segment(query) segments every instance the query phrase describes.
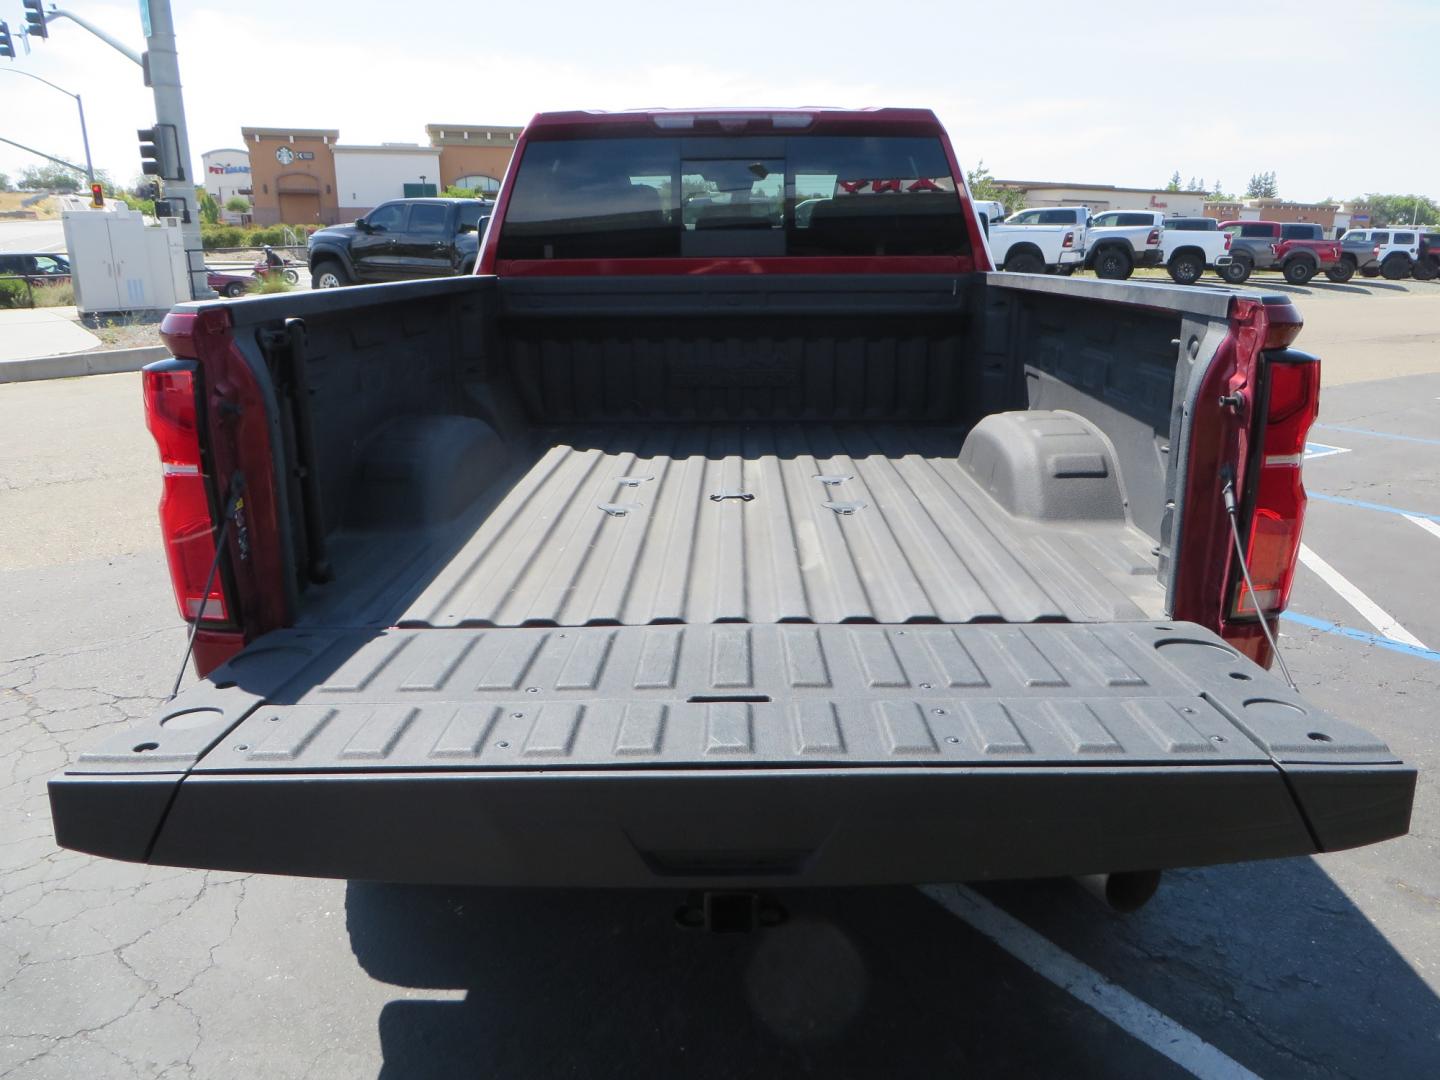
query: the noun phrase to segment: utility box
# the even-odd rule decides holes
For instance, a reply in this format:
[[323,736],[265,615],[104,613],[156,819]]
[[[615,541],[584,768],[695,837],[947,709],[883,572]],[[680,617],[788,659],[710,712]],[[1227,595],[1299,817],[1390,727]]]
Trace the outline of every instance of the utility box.
[[90,210],[64,211],[62,219],[77,307],[81,313],[162,311],[191,298],[182,235],[178,219],[162,219],[159,225],[147,225],[142,214],[124,207],[107,214]]

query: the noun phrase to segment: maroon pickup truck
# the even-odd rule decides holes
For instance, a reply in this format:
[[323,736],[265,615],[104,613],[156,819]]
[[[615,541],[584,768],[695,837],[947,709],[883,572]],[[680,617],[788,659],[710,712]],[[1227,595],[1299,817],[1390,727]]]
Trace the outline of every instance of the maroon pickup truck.
[[1322,227],[1317,223],[1286,223],[1266,221],[1227,221],[1221,223],[1221,229],[1232,237],[1231,250],[1232,262],[1218,271],[1227,282],[1237,285],[1246,281],[1254,270],[1279,270],[1290,284],[1303,285],[1323,270],[1332,281],[1343,282],[1353,276],[1353,267],[1342,259],[1340,241],[1325,240]]
[[1306,502],[1300,466],[1319,391],[1319,360],[1292,347],[1301,320],[1285,296],[995,272],[953,147],[928,110],[802,110],[541,114],[519,139],[474,276],[180,305],[162,324],[173,357],[144,370],[144,404],[164,470],[161,522],[180,614],[193,622],[199,680],[134,728],[85,751],[49,787],[57,837],[65,847],[152,864],[411,882],[720,889],[1122,873],[1339,850],[1405,833],[1417,774],[1371,734],[1319,709],[1269,671],[1268,625],[1288,603]]

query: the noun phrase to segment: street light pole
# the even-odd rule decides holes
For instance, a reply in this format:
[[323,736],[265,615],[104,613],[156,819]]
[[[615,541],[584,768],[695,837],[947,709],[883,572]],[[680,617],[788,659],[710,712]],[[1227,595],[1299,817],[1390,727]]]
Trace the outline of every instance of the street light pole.
[[92,185],[96,182],[93,168],[81,95],[66,90],[44,78],[29,72],[17,69],[7,68],[10,72],[32,78],[74,98],[77,104],[84,148],[88,181]]

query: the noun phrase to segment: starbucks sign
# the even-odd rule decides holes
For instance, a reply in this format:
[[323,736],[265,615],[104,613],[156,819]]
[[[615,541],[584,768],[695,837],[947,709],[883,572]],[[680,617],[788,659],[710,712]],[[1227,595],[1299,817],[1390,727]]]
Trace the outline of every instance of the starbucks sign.
[[308,151],[293,151],[287,146],[282,145],[276,149],[275,156],[280,165],[288,166],[297,160],[305,161],[314,160],[314,152]]

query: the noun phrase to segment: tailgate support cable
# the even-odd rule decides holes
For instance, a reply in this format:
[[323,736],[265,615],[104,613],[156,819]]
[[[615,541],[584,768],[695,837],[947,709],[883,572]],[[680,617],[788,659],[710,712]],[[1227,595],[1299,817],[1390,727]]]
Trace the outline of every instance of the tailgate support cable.
[[185,651],[174,683],[166,701],[173,700],[178,694],[186,668],[192,654],[201,619],[225,551],[225,544],[229,528],[241,505],[244,487],[243,474],[236,473],[231,486],[231,490],[219,531],[215,539],[215,554],[194,616],[190,621],[190,630]]
[[1222,491],[1230,529],[1238,561],[1245,584],[1256,604],[1256,611],[1263,631],[1284,677],[1290,688],[1298,693],[1299,689],[1287,666],[1265,613],[1259,610],[1258,595],[1253,585],[1237,523],[1238,510],[1235,494],[1233,477],[1227,467],[1224,474],[1225,482]]

